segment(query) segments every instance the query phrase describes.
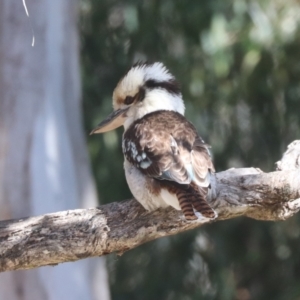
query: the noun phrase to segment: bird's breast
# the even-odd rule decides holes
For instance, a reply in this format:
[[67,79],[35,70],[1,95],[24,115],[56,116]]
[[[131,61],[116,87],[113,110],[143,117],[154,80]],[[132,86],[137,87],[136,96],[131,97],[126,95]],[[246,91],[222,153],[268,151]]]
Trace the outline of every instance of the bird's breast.
[[132,193],[136,200],[138,200],[145,209],[151,211],[155,210],[161,207],[165,208],[169,205],[163,199],[161,195],[161,189],[160,185],[158,181],[143,174],[132,164],[125,158],[124,165],[126,179],[129,187]]

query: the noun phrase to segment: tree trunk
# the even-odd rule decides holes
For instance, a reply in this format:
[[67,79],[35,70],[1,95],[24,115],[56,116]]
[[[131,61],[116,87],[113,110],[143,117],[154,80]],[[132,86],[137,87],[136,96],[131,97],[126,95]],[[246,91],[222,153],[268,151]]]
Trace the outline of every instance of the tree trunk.
[[[21,1],[1,0],[0,5],[0,89],[1,93],[0,106],[0,219],[17,218],[28,215],[33,215],[80,207],[95,206],[97,202],[95,187],[91,177],[82,129],[80,97],[81,97],[77,24],[77,14],[78,2],[70,0],[58,0],[26,1],[31,20],[28,19]],[[109,293],[104,259],[98,258],[94,260],[62,265],[56,268],[42,268],[30,271],[8,272],[0,275],[0,299],[16,300],[23,299],[99,299],[104,300],[109,299]],[[35,47],[31,46],[32,35],[30,23],[31,21],[35,37]]]

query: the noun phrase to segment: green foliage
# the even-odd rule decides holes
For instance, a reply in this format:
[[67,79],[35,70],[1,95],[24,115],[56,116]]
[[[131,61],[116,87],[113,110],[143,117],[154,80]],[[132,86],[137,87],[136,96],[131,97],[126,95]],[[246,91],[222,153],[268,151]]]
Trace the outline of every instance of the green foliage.
[[[225,0],[185,1],[181,0],[149,1],[103,1],[81,0],[81,21],[82,67],[85,125],[87,133],[111,111],[111,95],[116,84],[133,62],[140,60],[163,61],[181,83],[187,109],[186,115],[196,126],[201,136],[211,145],[217,171],[233,167],[257,167],[270,172],[288,144],[300,136],[300,28],[299,23],[300,7],[297,1],[267,0],[261,1]],[[299,219],[295,217],[283,223],[265,223],[244,218],[213,224],[201,229],[153,242],[131,251],[120,258],[110,257],[109,267],[113,299],[241,299],[300,299]],[[99,136],[93,136],[88,139],[93,168],[101,199],[115,201],[130,197],[122,168],[121,139],[122,129]]]

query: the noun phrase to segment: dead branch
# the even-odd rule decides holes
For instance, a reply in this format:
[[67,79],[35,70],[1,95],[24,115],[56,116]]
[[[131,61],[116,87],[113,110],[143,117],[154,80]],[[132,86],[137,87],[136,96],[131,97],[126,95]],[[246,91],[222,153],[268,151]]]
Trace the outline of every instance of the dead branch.
[[[103,205],[97,208],[64,211],[40,216],[0,222],[0,271],[26,269],[72,261],[94,256],[100,256],[114,252],[122,253],[146,242],[165,236],[172,235],[201,226],[203,223],[198,221],[190,222],[185,221],[181,213],[171,208],[158,210],[150,213],[145,211],[137,201],[133,200],[119,202]],[[299,211],[300,207],[300,140],[291,143],[281,161],[277,163],[277,171],[269,173],[264,173],[258,169],[252,168],[232,169],[219,173],[213,178],[212,189],[209,202],[215,208],[219,215],[215,221],[228,219],[243,215],[254,219],[279,221],[287,219]]]

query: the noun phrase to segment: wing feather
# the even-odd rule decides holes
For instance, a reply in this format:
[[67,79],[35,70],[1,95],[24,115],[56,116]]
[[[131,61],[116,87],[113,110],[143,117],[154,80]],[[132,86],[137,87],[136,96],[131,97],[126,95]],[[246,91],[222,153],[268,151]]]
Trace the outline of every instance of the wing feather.
[[145,175],[161,180],[167,180],[176,182],[180,184],[189,184],[193,182],[202,187],[209,187],[209,175],[214,169],[207,146],[198,135],[193,125],[189,122],[181,115],[177,113],[169,111],[159,111],[148,115],[132,124],[124,134],[123,141],[123,151],[126,159],[136,166]]

